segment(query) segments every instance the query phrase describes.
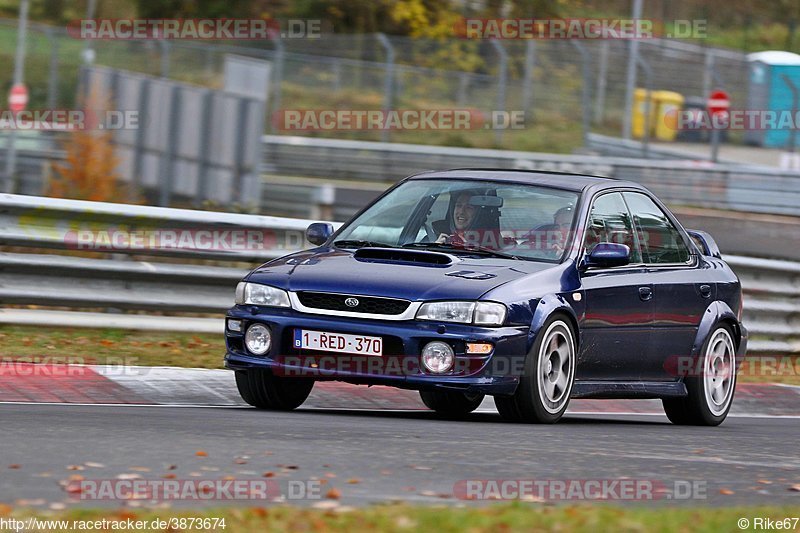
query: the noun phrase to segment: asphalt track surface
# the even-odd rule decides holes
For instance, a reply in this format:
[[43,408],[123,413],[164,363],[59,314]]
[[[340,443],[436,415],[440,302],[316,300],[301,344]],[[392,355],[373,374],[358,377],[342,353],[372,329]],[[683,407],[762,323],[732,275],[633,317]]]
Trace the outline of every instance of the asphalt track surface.
[[[69,494],[63,485],[70,476],[80,476],[85,480],[110,480],[133,477],[159,480],[165,476],[183,480],[218,479],[265,480],[265,472],[285,496],[290,481],[326,480],[320,487],[323,502],[331,487],[338,492],[337,504],[355,506],[388,501],[435,504],[478,504],[458,497],[458,483],[467,480],[638,480],[656,483],[654,500],[622,499],[611,503],[627,505],[800,505],[800,492],[791,488],[800,483],[799,418],[735,416],[716,428],[672,426],[663,415],[569,414],[557,425],[538,426],[503,423],[498,415],[482,411],[463,421],[442,420],[427,411],[355,410],[307,408],[288,413],[266,412],[244,407],[199,407],[55,404],[4,404],[0,406],[2,459],[7,465],[0,465],[0,501],[42,508],[63,503],[69,506],[127,505],[131,502],[82,500],[80,494]],[[687,482],[697,482],[695,492],[687,499],[676,499],[675,482],[685,488]],[[170,505],[220,505],[228,502],[194,500]],[[297,505],[319,505],[319,498],[292,500]],[[238,501],[233,504],[264,505],[264,501]],[[158,502],[140,502],[136,505],[154,505]]]

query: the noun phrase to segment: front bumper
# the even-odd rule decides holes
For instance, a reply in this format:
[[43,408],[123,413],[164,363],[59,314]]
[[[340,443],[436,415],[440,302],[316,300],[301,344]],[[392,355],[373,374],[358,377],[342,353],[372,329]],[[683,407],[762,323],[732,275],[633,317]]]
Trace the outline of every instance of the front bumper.
[[[264,308],[248,305],[231,308],[226,318],[242,320],[241,332],[226,331],[226,345],[225,366],[232,370],[269,369],[275,374],[290,377],[307,377],[317,380],[335,380],[368,385],[384,385],[417,390],[455,390],[470,393],[513,395],[519,382],[529,342],[529,328],[524,326],[488,327],[411,320],[405,321],[387,321],[301,313],[289,308]],[[384,356],[359,356],[329,352],[314,352],[294,349],[293,342],[295,328],[343,334],[378,336],[384,339]],[[425,344],[435,340],[447,342],[454,348],[457,360],[452,371],[442,374],[429,374],[420,365],[420,354]],[[243,342],[244,332],[253,322],[269,326],[272,334],[272,347],[266,355],[258,356],[248,353]],[[488,355],[466,355],[466,342],[490,342],[495,347]]]

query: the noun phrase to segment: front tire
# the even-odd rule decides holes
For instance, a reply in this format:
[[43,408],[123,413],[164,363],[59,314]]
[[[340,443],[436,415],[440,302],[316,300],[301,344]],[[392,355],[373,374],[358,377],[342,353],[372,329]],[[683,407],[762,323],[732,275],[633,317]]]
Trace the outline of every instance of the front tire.
[[564,318],[556,315],[544,324],[531,351],[526,358],[523,374],[516,392],[511,396],[495,396],[495,403],[501,416],[508,421],[531,423],[554,423],[562,417],[567,408],[574,380],[576,362],[575,335],[572,325]]
[[736,377],[735,346],[731,329],[728,325],[718,325],[711,333],[704,344],[696,368],[701,370],[700,375],[687,376],[684,381],[688,392],[687,397],[662,400],[665,412],[670,421],[678,425],[693,425],[716,426],[724,421],[731,407],[735,389]]
[[291,378],[274,376],[270,371],[257,369],[235,371],[235,379],[240,395],[245,402],[259,409],[290,411],[298,407],[308,398],[315,381],[305,378]]
[[484,399],[484,395],[479,393],[473,394],[451,391],[420,391],[419,394],[424,404],[429,408],[441,415],[450,418],[460,418],[465,416],[477,409]]

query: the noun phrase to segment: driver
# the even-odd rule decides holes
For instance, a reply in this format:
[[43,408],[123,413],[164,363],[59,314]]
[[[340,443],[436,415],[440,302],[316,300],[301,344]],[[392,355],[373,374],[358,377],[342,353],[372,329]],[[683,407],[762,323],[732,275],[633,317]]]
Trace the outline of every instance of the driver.
[[[476,218],[478,207],[469,203],[473,195],[470,191],[462,191],[456,198],[448,230],[447,232],[441,232],[435,242],[441,244],[450,244],[462,246],[467,242],[467,236],[466,232],[472,228]],[[441,225],[440,228],[433,227],[440,232]]]

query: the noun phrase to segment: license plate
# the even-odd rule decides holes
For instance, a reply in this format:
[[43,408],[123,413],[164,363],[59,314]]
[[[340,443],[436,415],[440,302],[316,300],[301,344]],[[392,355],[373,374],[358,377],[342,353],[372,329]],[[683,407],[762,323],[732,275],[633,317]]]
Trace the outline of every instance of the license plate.
[[294,334],[294,348],[352,354],[382,356],[382,338],[369,336],[344,334],[295,329]]

